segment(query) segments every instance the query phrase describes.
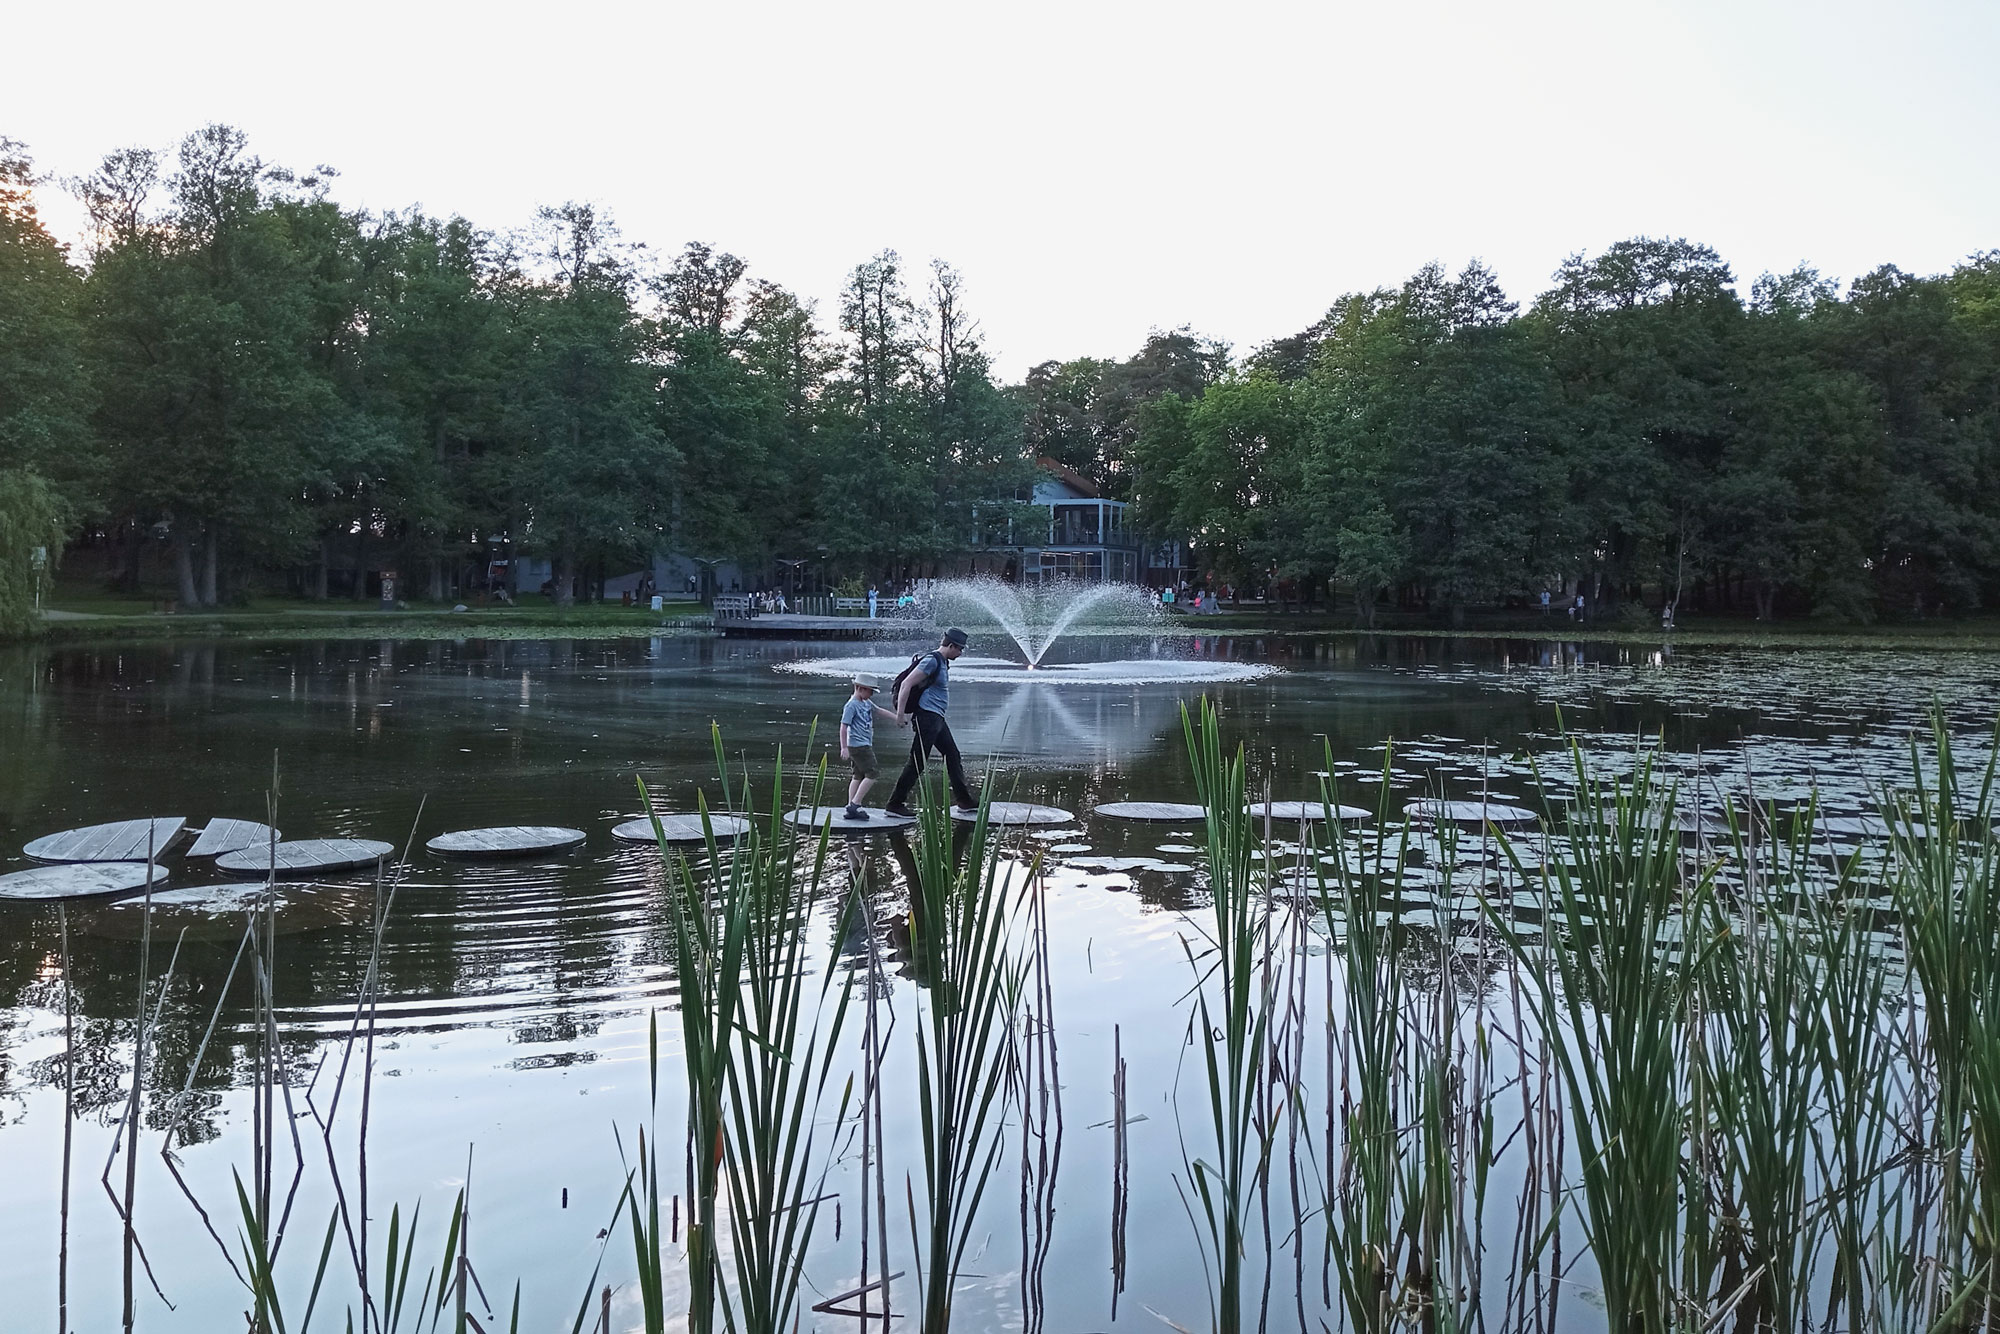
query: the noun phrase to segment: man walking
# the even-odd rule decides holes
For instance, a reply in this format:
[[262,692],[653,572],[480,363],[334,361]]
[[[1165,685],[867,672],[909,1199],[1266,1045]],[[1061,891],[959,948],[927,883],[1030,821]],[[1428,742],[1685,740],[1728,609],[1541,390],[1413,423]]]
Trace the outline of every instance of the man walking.
[[916,732],[909,759],[884,810],[890,815],[909,818],[913,813],[906,804],[926,765],[927,755],[935,749],[944,759],[955,808],[970,812],[978,807],[964,775],[962,758],[947,721],[949,665],[963,653],[969,639],[963,630],[955,627],[945,630],[938,647],[918,660],[904,677],[893,710],[914,722]]

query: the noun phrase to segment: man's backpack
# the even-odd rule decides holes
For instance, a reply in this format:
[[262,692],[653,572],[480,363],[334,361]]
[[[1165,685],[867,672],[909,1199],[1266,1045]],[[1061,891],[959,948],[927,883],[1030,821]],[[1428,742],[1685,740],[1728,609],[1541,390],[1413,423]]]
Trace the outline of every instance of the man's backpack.
[[[924,659],[935,657],[935,650],[918,653],[913,656],[908,666],[901,670],[892,681],[890,688],[890,698],[892,710],[900,707],[904,682],[913,672],[917,672]],[[935,678],[937,673],[934,667],[921,672],[924,677]]]

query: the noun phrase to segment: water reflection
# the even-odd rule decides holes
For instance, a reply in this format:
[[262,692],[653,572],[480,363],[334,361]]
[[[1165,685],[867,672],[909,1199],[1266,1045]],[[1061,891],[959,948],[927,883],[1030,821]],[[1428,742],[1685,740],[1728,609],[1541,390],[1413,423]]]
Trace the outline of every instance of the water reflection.
[[[388,1198],[436,1189],[437,1163],[472,1139],[509,1169],[484,1188],[520,1218],[616,1163],[599,1130],[644,1108],[644,1016],[675,999],[675,961],[663,913],[666,865],[654,850],[614,846],[607,829],[636,808],[640,775],[669,809],[689,809],[698,790],[720,803],[709,728],[719,723],[733,764],[758,776],[760,803],[782,746],[791,802],[806,769],[827,755],[840,684],[772,669],[827,650],[808,645],[667,639],[611,643],[379,642],[11,650],[0,655],[0,870],[14,869],[27,839],[62,827],[146,814],[263,818],[275,753],[286,835],[408,838],[474,825],[566,823],[592,832],[584,850],[566,857],[486,866],[417,858],[402,873],[379,957],[382,1097],[408,1157],[383,1163]],[[1174,641],[1175,661],[1275,663],[1282,674],[1240,683],[1076,688],[971,680],[953,692],[953,722],[975,773],[993,772],[1002,795],[1076,811],[1075,825],[1009,835],[1022,864],[1041,853],[1048,887],[1051,1009],[1076,1100],[1060,1169],[1028,1173],[1029,1274],[991,1312],[1096,1309],[1112,1246],[1072,1231],[1051,1247],[1045,1220],[1059,1198],[1098,1200],[1110,1179],[1108,1131],[1077,1131],[1106,1117],[1115,1024],[1138,1100],[1157,1099],[1181,1055],[1187,912],[1204,901],[1195,827],[1122,824],[1088,814],[1102,800],[1190,800],[1178,710],[1203,689],[1221,699],[1226,733],[1247,746],[1254,785],[1280,800],[1315,798],[1321,769],[1358,805],[1433,795],[1527,799],[1531,757],[1561,786],[1557,706],[1594,759],[1616,772],[1650,755],[1717,795],[1752,789],[1791,808],[1818,790],[1829,831],[1864,841],[1934,693],[1974,751],[2000,694],[1988,658],[1880,655],[1859,671],[1841,654],[1741,655],[1420,639],[1221,636]],[[66,1077],[93,1131],[115,1122],[130,1074],[139,953],[129,905],[69,911],[77,1034],[73,1058],[61,1044],[59,927],[53,909],[13,906],[0,913],[0,1146],[10,1179],[44,1180]],[[163,1008],[145,1112],[152,1127],[187,1086],[185,1143],[216,1145],[209,1169],[222,1185],[247,1133],[243,1091],[258,1058],[253,1014],[234,988],[197,1069],[195,1051],[236,957],[240,918],[157,920],[155,974],[175,948],[172,982],[149,993]],[[302,1084],[349,1024],[368,967],[377,885],[350,879],[298,891],[320,906],[284,919],[272,955],[276,1020]],[[830,901],[816,948],[865,977],[873,957],[886,1026],[919,984],[910,947],[908,839],[835,840],[831,872],[866,908],[843,918]],[[1351,833],[1357,849],[1404,838],[1416,852],[1392,903],[1428,984],[1443,972],[1485,991],[1491,963],[1464,955],[1474,907],[1439,912],[1442,834],[1381,828]],[[1179,1208],[1147,1169],[1133,1181],[1129,1293],[1187,1323],[1201,1296],[1160,1238]],[[48,1193],[39,1186],[0,1210],[0,1251],[34,1258]],[[219,1328],[241,1302],[225,1285],[183,1298],[188,1329]],[[1475,834],[1456,837],[1462,875],[1497,884],[1501,853]],[[1062,660],[1131,659],[1155,644],[1088,639],[1059,645]],[[1132,1125],[1132,1154],[1150,1164],[1172,1152],[1164,1118]],[[534,1273],[540,1254],[496,1239],[493,1272]],[[0,1259],[8,1290],[46,1287],[46,1264]],[[214,1259],[164,1238],[161,1256],[205,1273]],[[908,1110],[894,1089],[879,1110],[891,1145]]]

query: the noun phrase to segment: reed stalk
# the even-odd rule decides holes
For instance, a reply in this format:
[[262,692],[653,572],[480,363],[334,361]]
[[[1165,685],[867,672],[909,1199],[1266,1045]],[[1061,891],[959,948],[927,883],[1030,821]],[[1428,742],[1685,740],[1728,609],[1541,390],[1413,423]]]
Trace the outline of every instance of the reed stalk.
[[1010,947],[1010,931],[1023,879],[1033,879],[1035,866],[1023,876],[1003,855],[1003,846],[989,822],[991,785],[982,793],[979,812],[959,844],[948,807],[934,775],[921,784],[911,917],[913,960],[929,984],[916,1032],[919,1113],[924,1152],[921,1221],[914,1191],[910,1191],[911,1226],[918,1251],[922,1334],[944,1334],[950,1328],[957,1276],[973,1236],[980,1203],[1003,1146],[1004,1097],[1010,1065],[1010,1022],[1022,994],[1025,970]]
[[[1408,854],[1407,838],[1398,837],[1393,861],[1384,864],[1384,844],[1378,841],[1367,860],[1358,863],[1332,816],[1338,803],[1330,787],[1324,794],[1327,853],[1314,859],[1317,898],[1327,934],[1341,967],[1340,1012],[1327,1014],[1329,1030],[1339,1035],[1338,1164],[1329,1148],[1328,1177],[1322,1193],[1342,1305],[1350,1328],[1374,1334],[1389,1327],[1397,1307],[1406,1227],[1402,1132],[1412,1113],[1407,1104],[1407,1043],[1404,1009],[1409,989],[1389,887],[1400,885]],[[1389,817],[1385,781],[1380,816]],[[1326,855],[1332,857],[1334,872],[1329,885]]]
[[2000,1324],[2000,1113],[2000,960],[1993,945],[2000,940],[2000,849],[1995,840],[1995,764],[2000,761],[2000,728],[1985,771],[1970,786],[1960,781],[1949,733],[1941,716],[1933,715],[1931,746],[1936,779],[1927,781],[1917,743],[1912,741],[1913,796],[1908,806],[1889,805],[1893,898],[1902,921],[1907,956],[1923,999],[1924,1055],[1935,1099],[1931,1149],[1938,1163],[1942,1193],[1936,1322],[1945,1329]]
[[[751,1334],[783,1334],[795,1326],[803,1267],[818,1216],[828,1162],[816,1154],[815,1130],[850,1001],[851,985],[833,986],[837,971],[828,967],[812,985],[807,943],[812,916],[821,904],[829,838],[822,829],[802,879],[789,832],[781,825],[782,765],[774,771],[769,814],[736,846],[729,891],[747,898],[740,1011],[727,1071],[729,1097],[723,1144],[730,1191],[730,1225],[736,1282],[734,1295],[723,1292],[727,1325]],[[816,808],[824,778],[823,763],[800,804]],[[842,1092],[835,1122],[844,1121],[851,1085]]]
[[1550,905],[1549,938],[1534,947],[1495,921],[1500,937],[1536,984],[1529,991],[1536,1021],[1549,1034],[1566,1092],[1582,1187],[1584,1231],[1599,1270],[1609,1327],[1620,1334],[1663,1334],[1681,1324],[1681,1168],[1690,1106],[1685,1023],[1700,963],[1699,946],[1683,923],[1702,921],[1713,875],[1712,867],[1683,876],[1670,790],[1663,793],[1645,759],[1629,783],[1603,783],[1593,777],[1579,747],[1572,746],[1576,796],[1562,820],[1569,856],[1547,859],[1531,874],[1513,843],[1502,840],[1518,876],[1543,881]]
[[1742,1312],[1760,1325],[1778,1329],[1800,1329],[1806,1316],[1818,1239],[1808,1194],[1814,1182],[1830,1040],[1826,970],[1811,957],[1812,925],[1795,918],[1813,899],[1810,821],[1787,843],[1766,843],[1762,854],[1738,836],[1734,858],[1749,872],[1735,906],[1714,895],[1708,899],[1710,950],[1700,981],[1702,1040],[1695,1057],[1708,1118],[1697,1130],[1713,1137],[1707,1197],[1691,1191],[1698,1207],[1714,1214],[1708,1252],[1723,1256],[1717,1292],[1729,1296],[1743,1290]]
[[1208,1122],[1201,1152],[1191,1153],[1183,1136],[1182,1155],[1187,1182],[1200,1209],[1196,1237],[1212,1270],[1211,1315],[1220,1334],[1238,1334],[1244,1325],[1243,1274],[1251,1193],[1266,1168],[1272,1141],[1257,1134],[1259,1095],[1269,1071],[1269,1032],[1274,1001],[1270,972],[1263,967],[1269,948],[1269,917],[1253,852],[1259,844],[1246,805],[1245,759],[1241,747],[1225,757],[1216,708],[1204,698],[1194,714],[1182,708],[1183,728],[1199,799],[1206,812],[1205,858],[1212,901],[1212,958],[1204,965],[1190,948],[1188,958],[1196,973],[1193,1035],[1200,1043],[1207,1088]]
[[[724,1099],[736,1046],[753,901],[743,889],[744,861],[728,859],[727,884],[718,883],[725,874],[706,798],[697,802],[704,828],[708,873],[714,892],[699,883],[686,859],[672,854],[656,813],[652,814],[657,842],[668,861],[669,923],[676,961],[687,1094],[688,1216],[686,1248],[689,1288],[687,1327],[693,1334],[712,1332],[718,1303],[717,1200],[725,1152]],[[652,1253],[639,1256],[642,1270],[659,1264],[657,1145],[650,1156],[641,1138],[639,1178],[649,1197],[650,1227],[642,1231],[634,1218],[635,1245],[649,1245]],[[647,1334],[663,1327],[664,1312],[653,1310],[655,1293],[648,1291]],[[654,807],[642,778],[638,783],[642,805],[651,813]],[[715,742],[719,760],[722,746],[717,732]]]

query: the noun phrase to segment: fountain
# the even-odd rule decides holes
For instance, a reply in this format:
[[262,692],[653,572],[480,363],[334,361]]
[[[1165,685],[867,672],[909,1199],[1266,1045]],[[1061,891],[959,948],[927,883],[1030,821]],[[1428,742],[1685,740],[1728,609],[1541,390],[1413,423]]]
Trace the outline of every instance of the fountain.
[[[1167,617],[1147,589],[1125,584],[1085,584],[1063,581],[1022,588],[989,578],[935,582],[910,622],[913,636],[931,639],[947,625],[960,625],[972,633],[974,650],[953,664],[953,681],[1058,685],[1173,685],[1239,682],[1270,675],[1278,669],[1264,663],[1189,657],[1175,649]],[[1051,662],[1046,659],[1059,640],[1085,633],[1153,637],[1151,656],[1110,661]],[[778,670],[811,675],[836,676],[869,671],[887,682],[909,662],[903,657],[841,657],[804,659],[779,665]],[[990,656],[989,644],[1011,642],[1019,652],[1019,660]]]
[[1163,616],[1154,598],[1141,587],[1123,584],[1084,584],[1062,581],[1022,588],[990,578],[944,581],[932,586],[928,608],[930,622],[939,626],[954,624],[975,627],[987,622],[1003,630],[1020,649],[1026,669],[1037,669],[1048,650],[1065,632],[1083,622],[1086,614],[1097,613],[1094,626],[1141,632],[1158,627]]

